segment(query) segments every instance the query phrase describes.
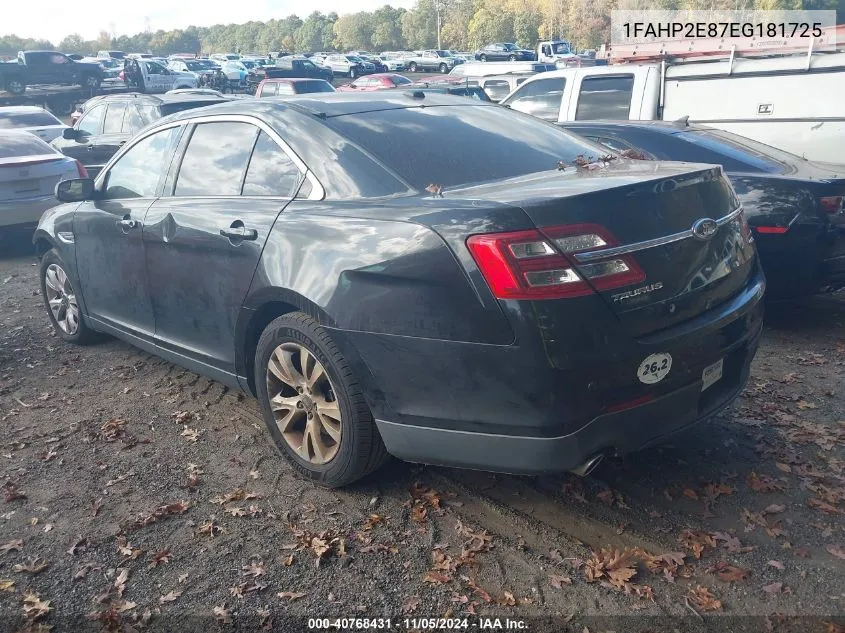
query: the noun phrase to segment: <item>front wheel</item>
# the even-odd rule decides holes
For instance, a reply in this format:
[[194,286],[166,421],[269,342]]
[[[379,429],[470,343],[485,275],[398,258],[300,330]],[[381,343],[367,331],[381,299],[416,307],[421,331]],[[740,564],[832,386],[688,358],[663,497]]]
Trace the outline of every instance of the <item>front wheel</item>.
[[101,79],[95,75],[87,75],[83,78],[83,82],[82,84],[85,88],[95,90],[99,88],[101,84]]
[[26,85],[23,80],[16,78],[12,78],[7,80],[6,85],[6,90],[12,94],[19,95],[24,93],[26,89]]
[[513,62],[516,61],[517,61],[517,56],[512,54],[512,55],[509,56],[509,61]]
[[355,69],[356,68],[350,68],[349,75],[350,79],[355,79],[358,75]]
[[448,72],[448,65],[444,63],[441,63],[439,67],[440,72],[444,74]]
[[410,72],[417,72],[417,64],[413,62],[411,62],[408,67]]
[[298,472],[328,487],[339,487],[353,482],[380,467],[387,458],[387,453],[376,428],[373,418],[349,366],[325,330],[314,320],[304,313],[294,312],[278,318],[269,324],[260,337],[255,356],[255,382],[258,399],[265,422],[277,448],[286,456]]
[[480,61],[482,62],[486,62],[487,60],[487,59],[486,55],[481,55],[480,57]]
[[51,249],[41,260],[40,273],[41,290],[51,323],[57,335],[67,342],[84,345],[94,341],[97,334],[87,326],[83,321],[76,293],[66,269],[66,265],[61,259],[55,249]]

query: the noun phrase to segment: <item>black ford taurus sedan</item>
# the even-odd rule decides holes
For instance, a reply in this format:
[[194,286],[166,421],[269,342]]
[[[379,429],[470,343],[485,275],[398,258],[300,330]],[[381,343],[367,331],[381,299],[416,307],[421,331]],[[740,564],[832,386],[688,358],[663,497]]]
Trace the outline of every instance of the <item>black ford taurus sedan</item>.
[[346,484],[377,468],[389,454],[414,461],[509,472],[589,471],[605,454],[630,452],[720,411],[743,389],[761,328],[764,281],[738,199],[718,166],[628,161],[582,164],[577,155],[595,154],[600,148],[530,116],[459,97],[414,91],[291,97],[288,101],[240,101],[179,114],[151,125],[122,148],[95,180],[69,180],[56,187],[62,204],[44,214],[36,234],[44,299],[57,334],[68,342],[87,343],[97,331],[107,333],[257,397],[271,436],[298,470],[330,487]]
[[655,122],[587,121],[560,123],[561,127],[598,142],[614,151],[652,160],[670,160],[715,163],[723,166],[739,198],[754,235],[767,282],[767,300],[788,300],[845,286],[845,165],[816,163],[773,147],[725,131],[687,124],[684,120],[674,123]]

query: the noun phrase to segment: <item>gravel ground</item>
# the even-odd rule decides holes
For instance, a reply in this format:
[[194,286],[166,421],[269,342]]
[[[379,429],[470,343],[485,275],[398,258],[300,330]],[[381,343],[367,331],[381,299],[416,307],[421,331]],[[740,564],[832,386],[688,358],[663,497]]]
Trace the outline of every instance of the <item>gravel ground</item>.
[[790,631],[834,633],[845,632],[845,453],[845,295],[819,297],[803,304],[772,310],[748,388],[730,412],[675,439],[674,443],[603,464],[592,476],[519,477],[392,463],[349,490],[327,491],[299,478],[271,446],[254,400],[113,339],[85,349],[66,345],[52,334],[39,294],[35,258],[23,247],[0,250],[0,478],[5,500],[0,500],[0,630],[110,631],[155,630],[310,630],[307,618],[392,618],[393,630],[433,630],[429,623],[404,620],[429,617],[466,618],[467,630],[483,628],[489,616],[537,631]]

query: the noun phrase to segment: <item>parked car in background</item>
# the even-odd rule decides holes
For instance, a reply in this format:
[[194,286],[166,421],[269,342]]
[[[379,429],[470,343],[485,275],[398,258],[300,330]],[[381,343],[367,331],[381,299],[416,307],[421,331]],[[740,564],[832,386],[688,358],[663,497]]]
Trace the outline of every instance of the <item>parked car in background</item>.
[[458,59],[452,56],[448,51],[442,50],[426,50],[417,52],[412,56],[403,59],[409,72],[426,71],[437,71],[445,74],[461,63]]
[[65,157],[42,140],[29,132],[3,128],[0,118],[0,239],[22,232],[32,233],[44,211],[55,205],[55,186],[60,180],[84,178],[89,177],[82,164],[71,158]]
[[845,286],[845,214],[842,209],[845,198],[845,166],[811,162],[795,155],[722,130],[677,123],[649,122],[584,121],[558,124],[566,129],[600,143],[614,152],[643,159],[719,164],[725,169],[740,200],[754,235],[768,284],[767,298],[772,300],[791,299]]
[[379,56],[368,53],[363,54],[355,52],[350,54],[360,58],[365,62],[372,64],[374,73],[380,73],[387,72],[387,65],[383,62]]
[[246,87],[249,83],[249,72],[245,66],[239,61],[231,60],[222,62],[220,69],[226,78],[231,88]]
[[423,95],[428,92],[432,92],[457,96],[469,97],[479,101],[490,102],[491,100],[484,90],[478,86],[468,84],[467,82],[451,80],[444,78],[436,77],[430,80],[420,80],[404,86],[399,87],[407,89],[415,94],[419,93]]
[[99,59],[112,59],[122,61],[126,56],[123,51],[115,50],[102,50],[97,53],[96,57]]
[[287,96],[299,94],[335,92],[335,88],[327,80],[319,79],[289,78],[287,79],[265,79],[260,82],[255,93],[256,97]]
[[237,61],[241,58],[240,54],[234,53],[228,53],[226,54],[213,54],[209,55],[209,59],[217,61],[221,63],[229,61]]
[[[490,104],[433,93],[411,98],[403,91],[294,96],[283,102],[248,99],[177,116],[150,127],[126,144],[97,178],[69,181],[56,188],[61,205],[44,215],[35,235],[45,307],[59,339],[74,343],[88,342],[96,331],[106,332],[229,386],[254,393],[272,439],[297,471],[327,486],[345,485],[380,467],[388,454],[419,462],[509,472],[589,471],[607,454],[625,454],[706,419],[726,408],[745,386],[762,327],[764,280],[735,194],[718,166],[633,161],[578,169],[577,156],[605,150],[553,126]],[[395,142],[414,130],[413,143]],[[708,239],[695,239],[705,225]]]
[[350,55],[332,54],[324,59],[323,65],[331,70],[334,76],[340,75],[349,77],[353,79],[364,74],[372,74],[375,70],[375,66],[355,56]]
[[197,76],[200,84],[210,83],[215,73],[220,67],[219,65],[210,60],[202,59],[191,59],[175,58],[171,57],[168,61],[167,67],[169,70],[184,73],[192,73]]
[[[25,85],[29,86],[41,84],[78,85],[91,89],[95,89],[99,87],[103,79],[103,71],[99,63],[85,63],[72,60],[65,54],[54,51],[22,51],[17,54],[17,62],[9,62],[0,64],[0,78],[5,74],[16,75],[16,71]],[[5,82],[9,90],[9,83],[8,78]]]
[[534,61],[536,58],[534,51],[523,49],[512,43],[494,43],[485,46],[477,50],[474,55],[474,59],[482,62],[493,61]]
[[512,74],[504,74],[475,77],[466,76],[464,79],[468,85],[473,85],[481,87],[491,100],[498,103],[535,73],[514,73]]
[[188,88],[196,88],[199,84],[199,76],[194,73],[168,69],[165,65],[150,59],[125,59],[124,64],[123,77],[126,85],[132,89],[147,93],[163,93],[173,89]]
[[338,91],[369,91],[386,89],[407,86],[413,83],[410,79],[399,74],[387,73],[381,73],[360,77],[349,84],[339,87]]
[[185,110],[226,102],[226,99],[213,95],[167,94],[157,95],[137,94],[127,94],[105,95],[94,99],[90,105],[84,105],[82,114],[71,129],[67,127],[62,136],[52,142],[53,147],[65,155],[78,159],[85,165],[92,177],[96,175],[120,147],[147,125],[165,116]]
[[311,59],[301,56],[286,56],[276,60],[275,65],[261,67],[253,70],[250,74],[248,79],[251,86],[256,87],[263,79],[286,78],[309,78],[325,80],[331,82],[333,75],[331,69],[317,64]]
[[388,53],[379,54],[379,60],[386,70],[388,72],[401,72],[405,70],[406,65],[403,57],[398,56],[392,57]]
[[536,74],[558,69],[554,64],[543,62],[476,62],[474,61],[456,66],[450,71],[450,75],[457,76],[464,76],[477,77],[484,76],[517,73],[531,73]]
[[0,130],[7,130],[12,129],[31,133],[47,143],[62,135],[64,129],[68,127],[47,110],[36,106],[7,106],[0,108]]

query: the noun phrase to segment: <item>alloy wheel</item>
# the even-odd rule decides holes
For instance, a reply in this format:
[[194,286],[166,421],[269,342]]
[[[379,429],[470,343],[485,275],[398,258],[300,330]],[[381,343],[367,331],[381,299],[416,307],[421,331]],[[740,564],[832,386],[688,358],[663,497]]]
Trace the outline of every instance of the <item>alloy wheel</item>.
[[61,266],[54,263],[48,266],[45,273],[45,292],[50,310],[59,328],[66,334],[72,336],[78,332],[80,324],[80,312],[76,297],[67,275]]
[[269,357],[267,369],[267,391],[270,407],[278,429],[288,446],[304,461],[317,465],[327,464],[336,456],[340,446],[342,431],[342,419],[335,391],[324,367],[311,351],[298,343],[286,342],[278,346]]
[[22,94],[25,90],[25,86],[22,81],[17,80],[13,79],[8,81],[7,87],[8,91],[13,94]]

